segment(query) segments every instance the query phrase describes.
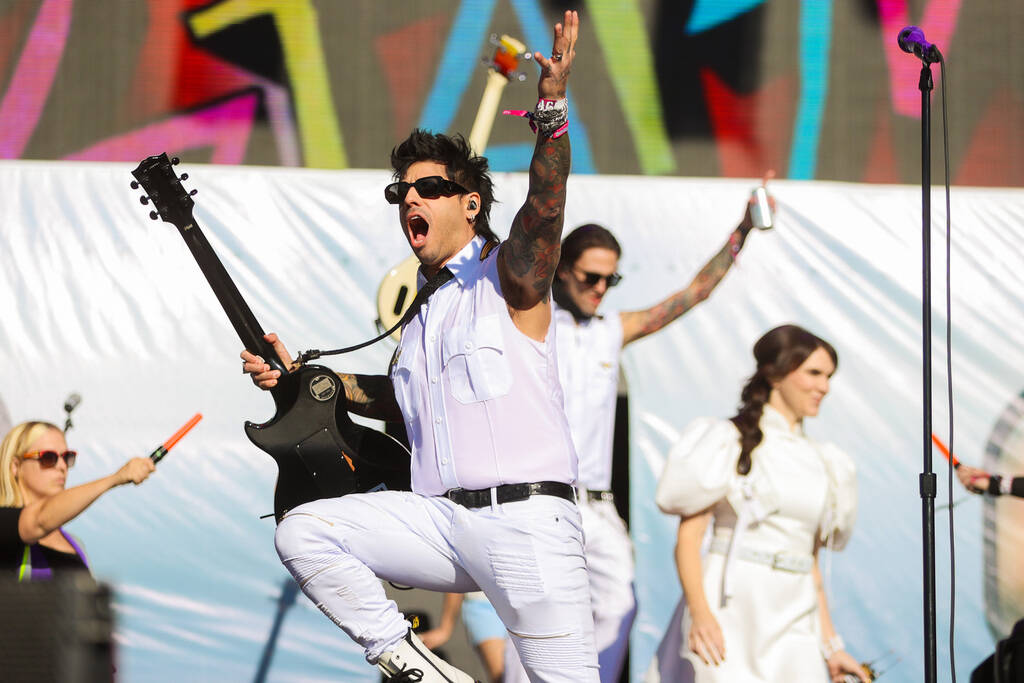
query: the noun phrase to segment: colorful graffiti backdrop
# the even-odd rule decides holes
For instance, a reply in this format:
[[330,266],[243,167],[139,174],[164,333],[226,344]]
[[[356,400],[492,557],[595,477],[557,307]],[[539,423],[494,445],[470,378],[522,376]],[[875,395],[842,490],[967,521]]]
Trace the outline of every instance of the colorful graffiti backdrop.
[[[166,148],[192,161],[333,168],[380,168],[387,165],[387,151],[414,126],[468,134],[484,87],[491,34],[512,34],[533,50],[550,50],[550,24],[569,3],[559,0],[299,0],[0,0],[0,158],[131,161]],[[1024,46],[1014,38],[1024,30],[1024,4],[985,0],[577,0],[584,27],[570,97],[576,172],[751,177],[773,167],[781,178],[918,183],[920,176],[920,62],[897,49],[896,34],[904,25],[918,24],[948,59],[951,180],[959,185],[1024,186]],[[524,170],[532,147],[522,120],[498,116],[487,152],[496,170]],[[528,108],[534,95],[534,65],[526,63],[527,81],[511,83],[503,93],[503,105]],[[933,111],[935,180],[942,181],[938,66]]]

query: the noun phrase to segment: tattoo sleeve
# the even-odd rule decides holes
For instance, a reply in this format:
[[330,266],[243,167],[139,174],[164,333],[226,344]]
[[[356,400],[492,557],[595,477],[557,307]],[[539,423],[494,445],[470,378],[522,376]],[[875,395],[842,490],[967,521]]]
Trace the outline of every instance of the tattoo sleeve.
[[661,329],[707,298],[724,277],[734,262],[733,250],[739,251],[747,237],[747,231],[737,227],[720,251],[711,258],[686,288],[677,292],[658,304],[646,310],[622,313],[622,319],[624,334],[624,343],[628,343]]
[[517,214],[500,253],[503,265],[503,286],[507,303],[514,308],[526,309],[548,298],[560,252],[560,242],[563,225],[566,194],[566,182],[570,168],[571,152],[568,134],[555,139],[539,136],[529,171],[529,188],[526,201]]
[[403,422],[403,417],[395,398],[392,384],[390,378],[384,375],[362,375],[338,373],[339,378],[345,390],[345,396],[348,410],[358,415],[390,422]]

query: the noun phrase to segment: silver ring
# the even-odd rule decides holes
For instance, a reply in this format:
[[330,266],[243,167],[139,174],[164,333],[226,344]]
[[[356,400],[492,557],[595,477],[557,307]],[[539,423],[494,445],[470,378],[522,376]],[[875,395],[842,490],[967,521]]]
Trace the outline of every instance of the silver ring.
[[561,60],[563,56],[562,53],[557,52],[552,55],[551,60],[556,62]]

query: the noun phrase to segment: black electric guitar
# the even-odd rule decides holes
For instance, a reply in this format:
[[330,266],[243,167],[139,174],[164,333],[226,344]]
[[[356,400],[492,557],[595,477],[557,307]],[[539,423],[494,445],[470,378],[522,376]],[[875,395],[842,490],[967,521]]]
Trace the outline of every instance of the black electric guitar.
[[175,225],[213,290],[245,348],[282,373],[277,385],[270,391],[276,407],[275,416],[261,424],[246,421],[245,432],[252,442],[276,460],[279,469],[274,498],[274,516],[278,522],[289,509],[311,500],[382,489],[410,489],[410,454],[398,441],[379,431],[354,423],[344,407],[344,389],[334,371],[321,365],[302,365],[289,373],[273,348],[264,338],[264,332],[193,217],[194,201],[179,181],[189,178],[184,173],[179,180],[172,167],[179,161],[162,154],[145,158],[131,174],[137,179],[130,184],[134,190],[141,186],[148,195],[141,198],[143,204],[153,203],[150,217]]

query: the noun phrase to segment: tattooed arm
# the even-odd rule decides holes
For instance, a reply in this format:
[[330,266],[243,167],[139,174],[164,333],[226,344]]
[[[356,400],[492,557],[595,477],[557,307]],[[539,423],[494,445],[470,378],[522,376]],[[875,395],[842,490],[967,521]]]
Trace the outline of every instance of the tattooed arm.
[[645,310],[621,313],[623,332],[623,345],[658,331],[710,296],[711,292],[722,280],[732,265],[736,254],[744,244],[752,225],[749,202],[743,219],[717,254],[710,259],[687,287],[677,292],[658,304]]
[[[533,338],[543,339],[550,318],[550,289],[560,252],[560,242],[566,193],[566,181],[570,168],[570,147],[568,135],[564,134],[556,139],[539,134],[530,168],[528,197],[513,221],[509,236],[499,251],[499,270],[501,284],[510,313],[520,330]],[[574,57],[579,22],[577,13],[566,11],[563,22],[555,25],[552,58],[548,59],[538,52],[533,55],[542,69],[537,90],[541,98],[558,100],[565,97],[567,82]]]
[[336,373],[345,389],[345,395],[348,411],[369,418],[392,422],[400,422],[404,419],[396,400],[392,383],[390,377],[383,375],[364,375]]

